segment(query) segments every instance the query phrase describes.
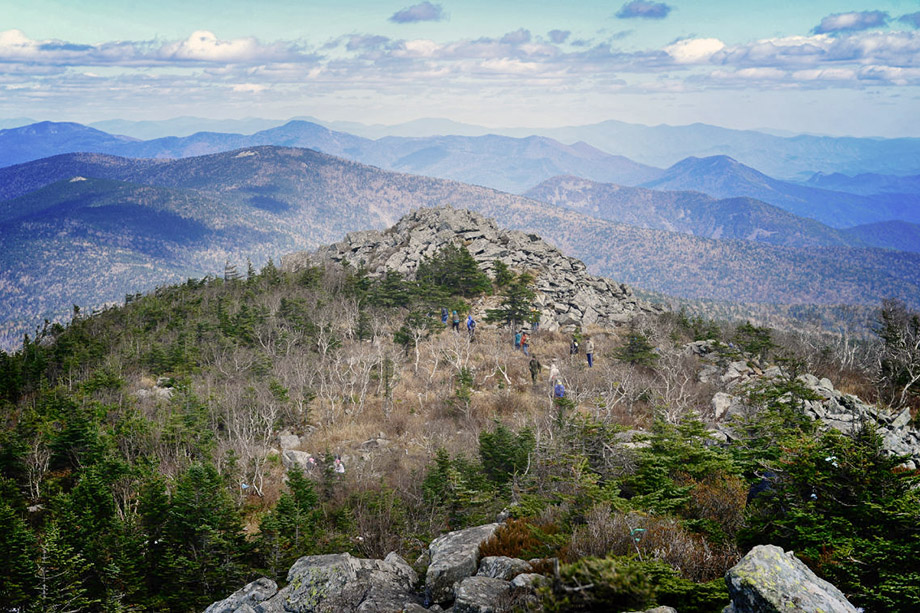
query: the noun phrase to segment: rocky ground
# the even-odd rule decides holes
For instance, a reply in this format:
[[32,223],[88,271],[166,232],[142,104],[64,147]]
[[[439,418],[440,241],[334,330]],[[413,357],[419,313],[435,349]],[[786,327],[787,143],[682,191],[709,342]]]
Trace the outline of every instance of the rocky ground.
[[[553,584],[553,577],[532,572],[533,561],[502,557],[480,557],[479,548],[495,531],[500,524],[488,524],[446,534],[432,542],[427,553],[427,570],[423,583],[409,565],[394,552],[382,560],[357,559],[347,554],[338,554],[302,557],[292,566],[287,577],[288,585],[280,591],[274,581],[264,578],[254,581],[223,600],[210,605],[204,613],[416,613],[449,611],[453,613],[493,613],[541,610],[537,589]],[[724,577],[732,599],[725,609],[727,613],[766,613],[796,611],[835,613],[856,613],[857,609],[832,585],[814,575],[793,553],[770,545],[755,547]],[[671,607],[658,607],[645,613],[679,613]]]
[[588,274],[584,262],[568,257],[536,235],[502,229],[492,220],[471,211],[446,207],[419,209],[405,216],[394,226],[384,231],[365,231],[349,233],[344,240],[317,250],[289,255],[282,258],[282,269],[293,271],[328,261],[345,262],[357,268],[366,268],[372,276],[381,276],[387,271],[397,271],[412,279],[422,259],[433,257],[445,245],[465,246],[483,270],[489,273],[497,260],[518,272],[529,272],[536,277],[536,307],[541,313],[541,328],[551,331],[559,329],[572,330],[576,327],[607,326],[626,322],[641,312],[657,312],[659,308],[638,299],[628,286]]

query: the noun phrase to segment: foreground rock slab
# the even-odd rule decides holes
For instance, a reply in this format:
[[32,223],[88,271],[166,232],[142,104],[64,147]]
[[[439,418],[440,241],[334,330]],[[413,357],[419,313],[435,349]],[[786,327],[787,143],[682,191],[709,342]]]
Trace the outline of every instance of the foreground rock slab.
[[447,603],[455,599],[454,584],[462,579],[472,576],[477,572],[480,555],[479,550],[480,545],[491,537],[500,524],[493,523],[448,533],[434,540],[429,547],[429,554],[431,562],[426,575],[426,591],[431,602],[439,604]]
[[419,578],[409,565],[396,554],[391,553],[383,561],[355,558],[346,553],[303,557],[299,559],[289,571],[287,579],[289,584],[272,598],[254,607],[256,613],[397,613],[417,600],[413,587]]
[[847,600],[843,593],[831,584],[819,578],[792,553],[772,545],[756,546],[736,565],[727,571],[725,579],[733,605],[728,610],[734,613],[776,613],[794,611],[808,613],[857,613],[858,609]]
[[278,590],[277,584],[270,579],[263,577],[248,584],[225,599],[210,605],[204,613],[243,613],[247,610],[252,610],[252,607],[272,597]]

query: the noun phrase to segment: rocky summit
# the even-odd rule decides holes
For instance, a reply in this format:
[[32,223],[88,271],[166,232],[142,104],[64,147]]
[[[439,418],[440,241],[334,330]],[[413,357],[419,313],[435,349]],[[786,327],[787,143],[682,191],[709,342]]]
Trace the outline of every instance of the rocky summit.
[[537,294],[535,305],[541,315],[541,328],[548,330],[571,330],[592,325],[610,327],[627,322],[641,312],[657,312],[657,307],[638,300],[628,286],[589,274],[583,262],[565,255],[537,235],[501,229],[493,220],[468,210],[443,207],[416,209],[385,231],[363,231],[350,233],[341,241],[314,251],[291,254],[282,258],[282,269],[291,272],[332,261],[366,269],[371,276],[382,276],[388,271],[395,271],[413,278],[422,260],[432,257],[446,245],[465,246],[483,270],[490,273],[496,261],[500,261],[515,271],[533,273]]

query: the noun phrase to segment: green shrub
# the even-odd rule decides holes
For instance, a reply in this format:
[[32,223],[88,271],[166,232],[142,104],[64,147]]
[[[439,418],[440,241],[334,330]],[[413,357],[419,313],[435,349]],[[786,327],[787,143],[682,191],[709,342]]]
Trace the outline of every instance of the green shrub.
[[643,561],[626,556],[603,558],[584,558],[572,564],[563,565],[560,570],[560,580],[557,585],[540,589],[545,610],[549,612],[612,611],[631,611],[647,609],[656,606],[670,606],[684,613],[718,613],[729,603],[728,591],[722,578],[706,583],[697,583],[681,578],[677,572],[666,564],[656,561]]
[[506,427],[499,423],[492,432],[482,431],[479,436],[479,455],[483,470],[490,480],[496,483],[501,484],[508,482],[515,474],[524,471],[528,465],[529,456],[535,446],[535,438],[533,432],[529,429],[524,429],[520,434],[516,434]]

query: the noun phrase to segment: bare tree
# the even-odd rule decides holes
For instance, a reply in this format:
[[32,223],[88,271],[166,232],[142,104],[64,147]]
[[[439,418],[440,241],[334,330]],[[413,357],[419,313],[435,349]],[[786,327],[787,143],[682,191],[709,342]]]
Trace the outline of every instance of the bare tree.
[[884,343],[878,359],[878,381],[882,397],[887,397],[892,407],[902,407],[908,404],[910,397],[917,394],[920,382],[920,313],[908,309],[903,302],[895,300],[885,300],[878,314],[875,331]]

